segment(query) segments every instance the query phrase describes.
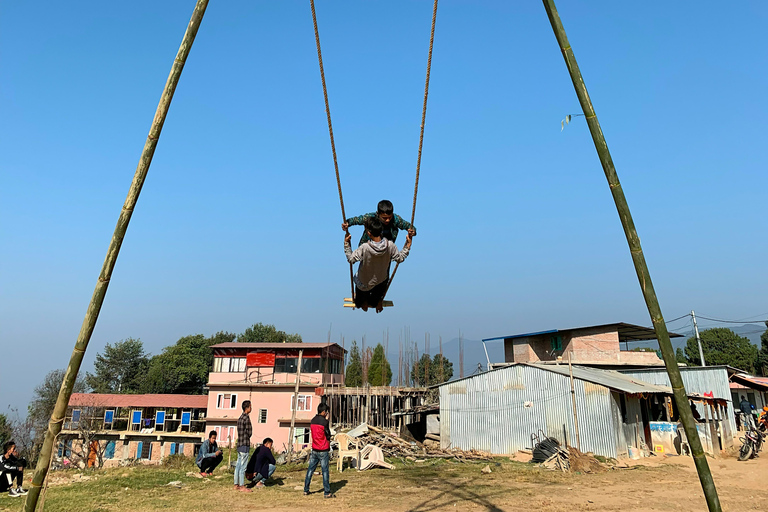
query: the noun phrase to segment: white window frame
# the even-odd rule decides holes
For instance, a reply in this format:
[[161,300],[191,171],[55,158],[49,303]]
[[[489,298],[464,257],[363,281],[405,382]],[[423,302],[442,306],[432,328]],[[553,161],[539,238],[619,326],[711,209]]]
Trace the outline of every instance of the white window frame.
[[[307,412],[312,411],[312,399],[314,395],[307,395],[299,394],[297,398],[298,404],[297,412]],[[290,411],[294,411],[294,395],[291,395],[290,400]]]
[[268,414],[268,410],[266,409],[259,409],[258,420],[257,418],[258,423],[263,424],[267,423]]
[[[216,403],[217,409],[230,410],[237,408],[237,393],[217,393],[217,401]],[[229,404],[225,403],[226,395],[230,395]]]
[[246,372],[246,357],[232,357],[230,360],[229,372],[233,373]]

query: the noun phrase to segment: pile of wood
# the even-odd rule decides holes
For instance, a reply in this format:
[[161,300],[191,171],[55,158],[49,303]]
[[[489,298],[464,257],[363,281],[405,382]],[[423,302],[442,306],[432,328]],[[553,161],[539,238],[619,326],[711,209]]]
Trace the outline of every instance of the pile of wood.
[[493,460],[490,453],[475,450],[467,451],[456,449],[441,449],[438,443],[433,442],[429,443],[422,443],[406,440],[393,433],[368,425],[368,432],[356,437],[361,447],[371,444],[380,447],[386,456],[392,458],[399,458],[413,462],[420,459],[437,458],[455,459],[459,461],[476,460]]
[[539,465],[548,469],[555,470],[559,470],[563,472],[567,472],[570,471],[570,455],[568,451],[558,447],[555,453],[553,454]]

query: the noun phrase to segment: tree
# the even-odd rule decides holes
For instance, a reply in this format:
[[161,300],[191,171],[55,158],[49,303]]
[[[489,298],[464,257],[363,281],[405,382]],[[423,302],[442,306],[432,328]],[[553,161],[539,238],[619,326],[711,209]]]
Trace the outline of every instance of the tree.
[[676,359],[678,364],[683,364],[687,365],[688,363],[684,352],[682,348],[679,346],[676,350]]
[[[754,372],[755,363],[757,359],[758,349],[747,338],[739,336],[731,330],[726,328],[713,328],[701,331],[700,336],[705,360],[707,365],[729,365],[743,370],[750,373]],[[687,362],[691,365],[700,366],[701,362],[696,337],[690,337],[687,342],[685,349],[685,355]]]
[[[26,423],[30,432],[26,433],[33,440],[32,445],[37,446],[41,444],[55,405],[65,373],[65,369],[57,369],[49,372],[44,378],[43,382],[34,388],[32,400],[28,406],[28,411]],[[89,387],[85,380],[82,376],[78,376],[73,388],[73,393],[85,393],[89,391]],[[23,430],[27,428],[24,421],[17,421],[17,430]]]
[[368,383],[374,386],[387,386],[390,384],[392,376],[392,371],[389,363],[387,360],[383,345],[380,342],[375,348],[372,355],[368,369]]
[[8,418],[5,414],[0,414],[0,446],[12,438],[12,425]]
[[271,343],[301,343],[303,338],[298,334],[288,334],[283,331],[278,331],[274,325],[266,325],[261,323],[257,323],[247,329],[237,337],[237,342],[247,342],[256,343],[260,342]]
[[419,360],[414,365],[411,372],[411,378],[415,386],[429,386],[443,383],[451,379],[453,375],[453,365],[448,359],[438,353],[432,358],[427,354],[423,354]]
[[345,385],[351,387],[357,387],[362,386],[363,382],[362,375],[362,361],[360,351],[355,340],[353,340],[350,351],[349,362],[347,365],[345,379]]
[[[768,376],[768,329],[761,335],[761,347],[757,357],[756,366],[756,371],[760,373],[763,376]],[[767,329],[768,327],[768,321],[765,322]]]
[[142,387],[142,381],[149,366],[149,357],[144,351],[142,342],[138,339],[128,338],[112,345],[108,343],[105,347],[103,353],[97,354],[94,364],[95,374],[87,373],[85,382],[97,393],[135,393],[140,391]]
[[155,355],[150,359],[146,376],[143,380],[141,391],[147,393],[203,394],[205,385],[213,365],[213,352],[210,347],[216,344],[234,341],[236,335],[232,333],[220,332],[210,337],[206,337],[201,334],[186,336],[180,339],[173,345],[164,348],[161,354]]

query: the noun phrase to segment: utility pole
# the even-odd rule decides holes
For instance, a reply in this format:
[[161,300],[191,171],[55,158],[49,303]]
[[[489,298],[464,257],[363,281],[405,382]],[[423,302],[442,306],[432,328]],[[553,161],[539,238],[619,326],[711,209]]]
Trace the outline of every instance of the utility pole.
[[295,439],[294,437],[295,433],[295,424],[296,412],[298,408],[298,396],[300,384],[300,379],[302,367],[303,349],[299,350],[298,365],[296,371],[297,378],[296,376],[295,388],[293,398],[293,404],[290,428],[288,455],[288,461],[290,462],[292,458]]
[[659,303],[655,291],[636,228],[605,139],[571,46],[553,0],[542,0],[569,73],[608,183],[626,238],[637,276],[662,354],[685,433],[687,437],[705,498],[710,512],[721,512],[721,506],[717,492],[689,404],[688,398]]
[[580,442],[580,438],[578,422],[577,407],[574,382],[571,359],[571,351],[568,355],[568,360],[570,383],[572,402],[573,413],[574,419],[574,424],[576,437],[577,449],[581,452]]
[[699,353],[700,354],[701,366],[706,366],[705,358],[704,357],[702,345],[695,315],[695,313],[692,309],[691,314],[692,317],[695,335],[697,341]]

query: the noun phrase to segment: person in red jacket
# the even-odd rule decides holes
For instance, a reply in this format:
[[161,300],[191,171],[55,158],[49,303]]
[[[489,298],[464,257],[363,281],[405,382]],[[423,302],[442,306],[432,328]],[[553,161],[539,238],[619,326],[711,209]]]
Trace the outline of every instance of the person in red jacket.
[[309,459],[309,464],[305,479],[304,488],[304,495],[309,495],[312,476],[319,462],[321,466],[323,481],[324,498],[335,498],[335,494],[331,493],[329,471],[330,447],[330,429],[328,419],[328,405],[321,403],[317,409],[317,414],[311,421],[310,427],[312,442],[312,450]]

